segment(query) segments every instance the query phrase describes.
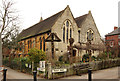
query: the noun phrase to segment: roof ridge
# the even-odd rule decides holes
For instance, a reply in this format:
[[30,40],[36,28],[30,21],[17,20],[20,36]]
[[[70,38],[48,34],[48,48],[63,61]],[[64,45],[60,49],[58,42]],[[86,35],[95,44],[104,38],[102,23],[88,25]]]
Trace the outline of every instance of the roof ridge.
[[105,36],[115,35],[120,34],[120,30],[119,32],[120,28],[119,26],[118,28],[107,34]]
[[65,10],[62,10],[57,13],[49,17],[48,17],[42,21],[30,26],[31,27],[29,27],[25,29],[22,30],[24,31],[31,28],[36,25],[43,22],[48,19],[64,11]]
[[[62,10],[57,13],[51,16],[46,18],[45,20],[46,20],[60,13],[64,11],[65,10]],[[44,21],[44,20],[43,19],[43,21]]]
[[[33,36],[37,34],[41,34],[39,33],[44,32],[50,30],[51,30],[51,28],[54,24],[56,21],[61,15],[64,11],[66,9],[62,10],[55,14],[47,18],[42,21],[35,24],[27,28],[22,30],[23,31],[19,34],[18,38],[22,39],[20,38],[24,37],[27,38],[29,36]],[[47,24],[48,24],[48,25],[47,26]],[[30,32],[31,31],[33,32]],[[28,33],[29,33],[29,34],[28,35]]]
[[88,15],[88,14],[88,13],[81,16],[75,18],[75,19]]

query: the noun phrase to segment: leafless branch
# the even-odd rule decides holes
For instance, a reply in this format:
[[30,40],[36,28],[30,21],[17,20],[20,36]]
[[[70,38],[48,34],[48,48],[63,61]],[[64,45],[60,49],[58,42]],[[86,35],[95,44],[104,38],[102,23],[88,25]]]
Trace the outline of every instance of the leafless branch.
[[2,0],[2,4],[0,8],[0,32],[2,36],[2,40],[6,39],[7,38],[12,34],[10,33],[14,33],[15,35],[14,31],[15,32],[14,30],[17,30],[18,27],[17,26],[18,23],[15,22],[18,22],[18,16],[17,16],[15,11],[16,10],[12,9],[12,6],[15,4],[11,1],[6,0]]

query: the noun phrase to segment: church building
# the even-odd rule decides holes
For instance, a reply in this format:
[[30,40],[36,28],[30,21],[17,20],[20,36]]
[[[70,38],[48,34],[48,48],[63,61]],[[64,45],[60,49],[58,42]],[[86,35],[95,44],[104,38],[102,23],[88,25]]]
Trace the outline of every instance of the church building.
[[[18,37],[19,39],[19,43],[22,44],[23,44],[23,48],[17,51],[19,52],[16,53],[21,54],[27,54],[31,48],[37,48],[42,50],[46,52],[46,55],[49,55],[51,52],[51,43],[49,42],[45,42],[45,40],[51,33],[55,33],[55,35],[62,41],[58,42],[54,42],[54,52],[56,56],[57,57],[58,57],[68,52],[69,39],[72,38],[74,39],[74,41],[73,45],[79,45],[80,42],[84,44],[86,44],[87,43],[88,33],[91,32],[93,37],[92,41],[90,42],[93,44],[97,44],[104,45],[101,39],[100,33],[99,32],[97,28],[91,12],[90,10],[87,14],[86,14],[79,17],[75,18],[74,17],[68,5],[65,9],[59,12],[44,20],[43,21],[41,17],[41,19],[38,23],[24,30],[20,33]],[[78,48],[74,48],[74,56],[78,56],[82,57],[85,53],[86,55],[86,50],[81,50],[83,51],[76,49]],[[92,55],[97,56],[100,52],[96,50],[97,51],[92,52]]]

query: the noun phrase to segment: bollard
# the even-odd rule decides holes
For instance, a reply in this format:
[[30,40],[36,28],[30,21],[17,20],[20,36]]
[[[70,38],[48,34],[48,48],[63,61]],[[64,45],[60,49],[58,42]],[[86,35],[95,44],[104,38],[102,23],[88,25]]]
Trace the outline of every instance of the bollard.
[[37,81],[37,78],[36,77],[37,71],[33,71],[34,81]]
[[88,81],[92,81],[92,70],[90,68],[88,71]]
[[3,81],[6,81],[6,75],[7,69],[3,69]]

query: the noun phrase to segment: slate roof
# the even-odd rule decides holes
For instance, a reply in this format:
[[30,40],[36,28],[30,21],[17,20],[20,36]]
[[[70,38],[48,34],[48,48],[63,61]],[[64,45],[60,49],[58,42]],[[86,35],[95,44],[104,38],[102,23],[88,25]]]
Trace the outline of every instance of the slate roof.
[[[59,17],[61,16],[65,9],[63,10],[48,18],[30,27],[22,31],[18,36],[18,40],[21,40],[32,36],[39,35],[41,33],[43,33],[51,30],[51,28],[54,24],[58,18]],[[80,27],[82,23],[85,19],[87,16],[87,14],[84,15],[76,18],[74,18],[78,26],[79,27]]]
[[62,11],[61,11],[50,17],[32,26],[22,31],[18,36],[18,38],[19,40],[32,36],[45,32],[50,31],[52,26],[53,26],[55,22],[58,18],[64,11],[63,9]]
[[120,34],[120,27],[116,29],[110,33],[109,33],[106,35],[105,36],[117,35]]
[[85,15],[75,18],[76,24],[77,22],[78,27],[81,27],[82,21],[83,23],[86,18],[88,14],[85,14]]

